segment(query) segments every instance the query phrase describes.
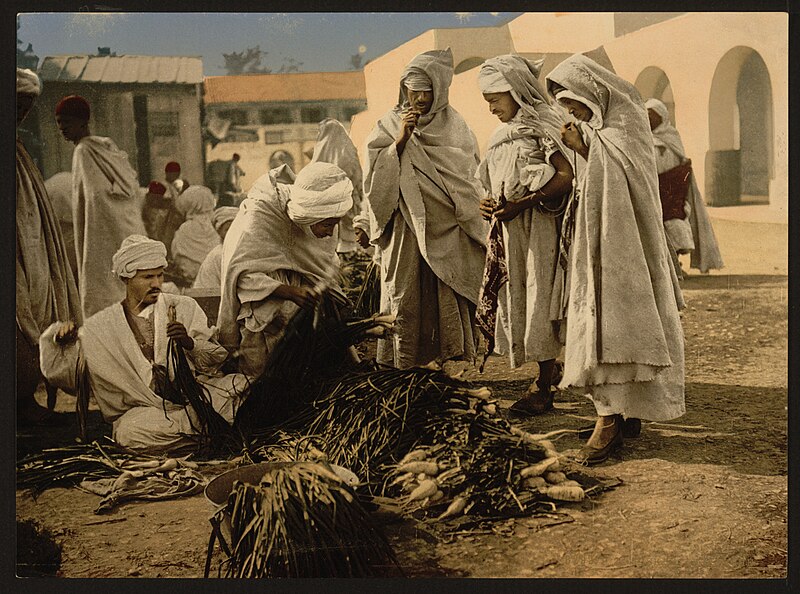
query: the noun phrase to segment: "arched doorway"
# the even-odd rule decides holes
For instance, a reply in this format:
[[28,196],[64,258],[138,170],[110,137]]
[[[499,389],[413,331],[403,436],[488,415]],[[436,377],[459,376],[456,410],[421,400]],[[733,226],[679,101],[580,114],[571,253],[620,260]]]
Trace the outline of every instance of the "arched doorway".
[[642,71],[636,79],[635,86],[645,100],[652,98],[658,99],[664,103],[668,109],[671,122],[677,126],[675,115],[675,108],[673,92],[669,79],[664,71],[657,67],[653,66],[649,66]]
[[728,51],[718,64],[713,78],[709,102],[709,151],[706,158],[705,194],[707,203],[714,206],[769,203],[769,180],[774,177],[773,162],[773,107],[770,76],[766,65],[760,55],[752,48],[740,46]]

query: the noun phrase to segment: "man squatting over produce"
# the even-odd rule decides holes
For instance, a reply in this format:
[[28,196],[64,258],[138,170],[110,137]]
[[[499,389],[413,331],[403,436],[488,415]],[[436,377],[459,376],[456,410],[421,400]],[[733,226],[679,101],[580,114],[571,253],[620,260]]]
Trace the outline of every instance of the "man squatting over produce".
[[[207,318],[200,306],[190,297],[161,293],[167,263],[165,244],[139,235],[130,235],[113,256],[112,267],[115,276],[125,285],[125,298],[89,317],[79,329],[73,321],[58,321],[49,326],[40,336],[41,366],[43,374],[54,385],[74,395],[77,389],[75,371],[80,353],[85,358],[93,394],[106,421],[112,423],[114,440],[123,446],[146,451],[173,450],[192,443],[189,437],[200,423],[193,409],[164,399],[166,379],[168,339],[174,339],[183,347],[198,382],[208,390],[214,408],[227,422],[232,424],[237,406],[249,380],[242,374],[222,375],[218,370],[229,354],[214,340],[214,330],[208,327]],[[174,306],[176,321],[169,321],[169,311]]]

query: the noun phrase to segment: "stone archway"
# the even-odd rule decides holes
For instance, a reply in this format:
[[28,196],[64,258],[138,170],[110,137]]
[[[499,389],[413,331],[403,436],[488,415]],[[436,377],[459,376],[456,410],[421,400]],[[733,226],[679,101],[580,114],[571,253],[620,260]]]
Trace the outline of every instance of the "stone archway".
[[664,103],[667,107],[672,124],[677,127],[677,123],[675,117],[675,106],[672,88],[668,77],[662,69],[654,66],[649,66],[640,73],[635,82],[635,86],[645,100],[652,98],[658,99]]
[[774,176],[773,136],[774,132],[773,106],[770,76],[765,62],[754,49],[739,45],[728,51],[719,62],[713,77],[708,107],[709,119],[709,150],[706,157],[705,194],[708,205],[718,206],[769,203],[769,182]]

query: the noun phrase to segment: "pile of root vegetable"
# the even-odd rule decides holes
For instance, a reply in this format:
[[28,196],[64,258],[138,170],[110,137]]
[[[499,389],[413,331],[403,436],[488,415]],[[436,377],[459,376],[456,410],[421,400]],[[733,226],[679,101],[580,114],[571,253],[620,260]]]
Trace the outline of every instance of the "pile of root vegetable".
[[593,492],[603,488],[558,453],[548,435],[532,435],[510,425],[499,413],[488,388],[475,388],[436,369],[420,368],[396,370],[371,363],[325,387],[309,407],[271,435],[262,435],[247,452],[251,460],[321,460],[350,469],[363,481],[359,488],[373,496],[395,499],[404,515],[442,520],[467,514],[484,518],[505,518],[554,511],[558,502],[579,502]]

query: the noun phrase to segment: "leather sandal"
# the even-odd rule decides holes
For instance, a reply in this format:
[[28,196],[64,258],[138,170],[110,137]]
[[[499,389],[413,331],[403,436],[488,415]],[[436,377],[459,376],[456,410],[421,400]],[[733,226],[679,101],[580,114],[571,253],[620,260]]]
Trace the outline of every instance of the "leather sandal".
[[583,446],[576,455],[574,459],[577,463],[585,465],[591,465],[598,464],[607,460],[611,453],[621,446],[623,442],[622,419],[619,415],[615,415],[614,420],[616,427],[616,433],[605,445],[600,447],[588,444],[588,443]]
[[554,408],[554,393],[552,390],[544,391],[540,389],[534,392],[530,392],[524,397],[516,401],[509,409],[509,411],[529,416],[533,416],[542,414]]
[[[639,436],[641,432],[642,426],[641,420],[637,418],[626,418],[623,423],[622,433],[624,438],[635,438]],[[577,437],[584,439],[588,439],[594,431],[594,425],[582,427],[577,430]]]

